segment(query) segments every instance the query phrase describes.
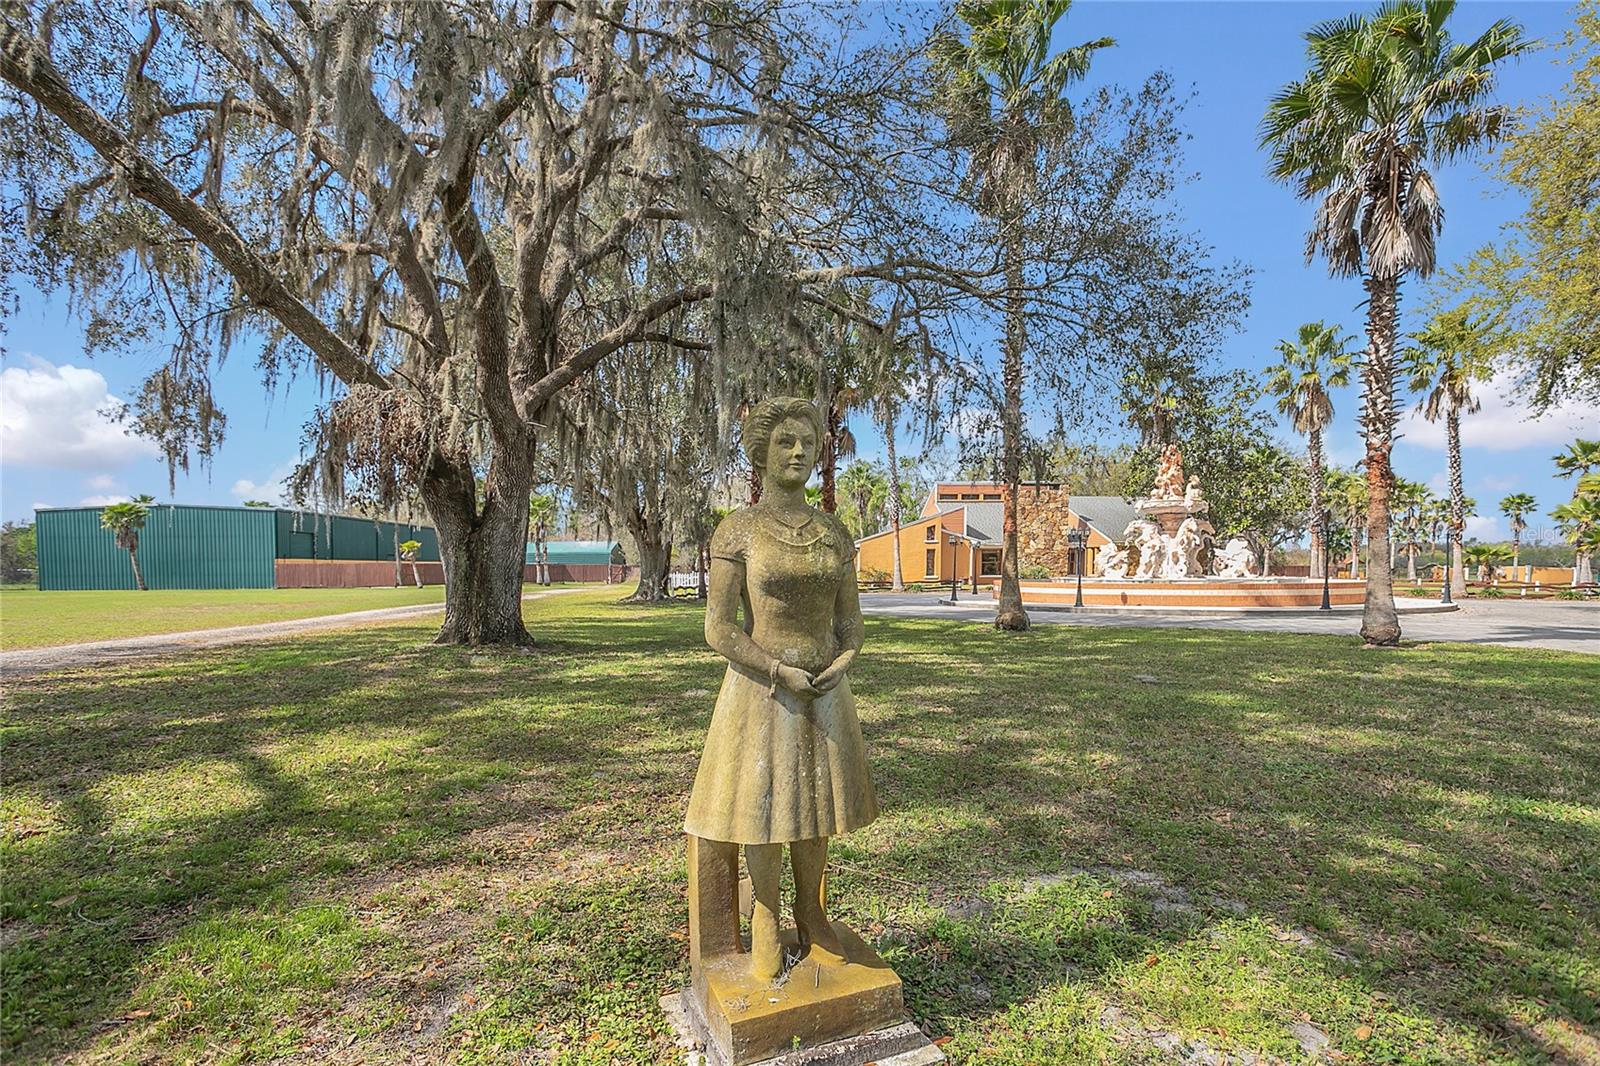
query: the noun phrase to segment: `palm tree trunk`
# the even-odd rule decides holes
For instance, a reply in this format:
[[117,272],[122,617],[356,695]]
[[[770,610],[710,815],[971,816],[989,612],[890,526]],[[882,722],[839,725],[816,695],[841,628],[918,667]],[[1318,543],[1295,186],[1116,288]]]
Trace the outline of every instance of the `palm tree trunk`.
[[1461,454],[1459,409],[1452,405],[1447,412],[1446,420],[1451,516],[1448,533],[1449,547],[1449,578],[1453,597],[1465,596],[1466,578],[1462,549],[1462,536],[1464,529],[1464,497]]
[[1361,371],[1364,385],[1362,427],[1366,442],[1368,569],[1361,635],[1368,645],[1391,646],[1398,643],[1401,632],[1394,601],[1391,558],[1389,498],[1394,479],[1390,461],[1395,414],[1394,399],[1394,346],[1399,288],[1398,278],[1367,276],[1366,283],[1368,294],[1368,357]]
[[137,590],[142,591],[149,591],[142,573],[142,569],[137,556],[137,543],[129,548],[130,560]]
[[885,410],[883,430],[888,468],[889,492],[889,514],[893,531],[892,542],[892,591],[904,592],[904,586],[900,536],[902,516],[901,497],[901,487],[896,448],[895,427],[897,416],[894,405],[890,403]]
[[825,414],[825,430],[820,469],[821,505],[824,512],[832,514],[837,512],[836,468],[838,460],[840,439],[842,435],[842,418],[836,395],[830,398]]
[[1407,546],[1407,580],[1415,584],[1417,579],[1416,568],[1416,547],[1413,539]]
[[1521,580],[1519,559],[1520,555],[1520,528],[1513,527],[1513,575],[1516,580]]
[[1309,471],[1312,512],[1311,535],[1311,560],[1310,577],[1320,579],[1323,575],[1324,564],[1322,540],[1321,517],[1324,505],[1324,463],[1321,428],[1314,425],[1309,432]]
[[1350,535],[1350,553],[1349,576],[1353,580],[1359,577],[1360,550],[1361,544],[1361,530],[1359,526],[1359,514],[1352,511],[1346,515]]
[[393,536],[394,570],[394,587],[398,588],[403,585],[403,579],[402,562],[398,537],[398,525],[392,528]]
[[999,602],[995,622],[997,628],[1015,631],[1028,630],[1030,622],[1022,604],[1019,574],[1017,511],[1020,501],[1020,450],[1022,427],[1021,405],[1025,332],[1023,285],[1023,257],[1018,222],[1014,220],[1008,226],[1005,267],[1008,290],[1003,375],[1004,400],[1002,413],[1003,461],[1006,484],[1003,525],[1003,546]]

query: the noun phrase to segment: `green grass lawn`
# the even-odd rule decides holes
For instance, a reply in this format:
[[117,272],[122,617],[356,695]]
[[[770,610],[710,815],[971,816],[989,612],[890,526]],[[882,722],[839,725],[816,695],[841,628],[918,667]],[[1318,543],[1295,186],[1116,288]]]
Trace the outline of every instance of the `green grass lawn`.
[[129,591],[50,591],[9,587],[0,590],[0,648],[8,650],[288,620],[369,609],[443,602],[443,586],[407,587],[394,588],[173,590]]
[[[1255,1052],[1268,1061],[1378,1063],[1590,1063],[1600,1050],[1600,659],[1579,655],[1444,645],[1377,653],[1328,637],[1050,626],[1016,636],[961,622],[873,619],[854,680],[884,815],[834,846],[835,909],[874,943],[904,979],[909,1010],[957,1063],[1146,1063]],[[616,589],[530,602],[537,653],[492,655],[431,646],[423,624],[344,631],[10,682],[4,713],[3,1037],[6,1062],[172,1061],[649,1063],[676,1059],[656,1001],[686,976],[682,815],[722,667],[703,644],[696,607],[615,607]]]

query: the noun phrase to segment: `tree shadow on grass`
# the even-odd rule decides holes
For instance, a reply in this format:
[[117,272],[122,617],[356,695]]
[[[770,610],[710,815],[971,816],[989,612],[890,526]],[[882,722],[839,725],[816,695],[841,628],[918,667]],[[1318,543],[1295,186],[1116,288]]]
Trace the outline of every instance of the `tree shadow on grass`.
[[[1201,898],[1226,900],[1281,927],[1306,925],[1368,983],[1537,1061],[1540,999],[1553,1017],[1595,1024],[1580,961],[1598,942],[1593,901],[1579,895],[1595,878],[1600,736],[1583,694],[1594,673],[1582,657],[1424,649],[1380,658],[1327,638],[1053,627],[1005,636],[965,624],[869,620],[869,652],[853,676],[885,817],[838,843],[840,908],[902,953],[909,1000],[939,1025],[976,1027],[1067,979],[1105,980],[1156,941],[1181,946],[1198,934],[1109,919],[1070,933],[949,917],[949,901],[980,897],[994,885],[1089,867],[1149,871]],[[25,934],[6,955],[6,1041],[20,1058],[67,1055],[96,1041],[95,1022],[124,1007],[151,956],[206,916],[267,910],[306,898],[347,902],[363,878],[430,864],[540,865],[573,840],[609,856],[672,849],[723,665],[703,647],[697,611],[605,607],[538,628],[543,641],[535,655],[483,655],[424,645],[418,628],[358,630],[202,653],[113,673],[50,675],[10,686],[5,787],[41,809],[45,831],[7,838],[4,920]],[[613,962],[634,979],[671,952],[663,932],[680,906],[681,882],[654,886],[634,872],[602,873],[606,906],[650,936]],[[485,1003],[509,1040],[534,1039],[518,1011],[554,1010],[550,995]],[[489,953],[484,969],[530,983],[539,961]],[[569,953],[585,951],[584,921],[558,920]],[[519,922],[519,898],[497,920]]]
[[685,655],[677,639],[644,622],[598,627],[574,620],[569,638],[547,642],[536,656],[480,656],[417,644],[415,631],[361,630],[195,654],[112,673],[72,673],[28,679],[8,687],[5,788],[47,812],[45,832],[8,833],[3,917],[9,927],[4,983],[6,1044],[21,1055],[70,1053],[133,991],[141,962],[184,928],[207,914],[280,904],[308,887],[327,894],[321,879],[360,876],[371,870],[446,858],[462,839],[487,828],[570,809],[636,770],[637,737],[655,738],[654,751],[690,761],[702,707],[679,696],[680,688],[714,683],[709,655]]
[[[869,867],[943,873],[968,882],[1051,870],[1040,855],[1055,852],[1055,870],[1095,864],[1156,871],[1165,879],[1286,923],[1308,924],[1373,981],[1423,1006],[1448,1026],[1467,1027],[1535,1062],[1549,1050],[1529,1039],[1526,1018],[1546,1014],[1592,1027],[1599,1019],[1582,959],[1600,944],[1592,886],[1600,844],[1595,775],[1600,766],[1600,722],[1585,705],[1595,668],[1582,657],[1423,651],[1376,662],[1324,638],[1263,639],[1243,663],[1238,639],[1202,631],[1029,633],[998,658],[988,637],[953,627],[939,643],[947,669],[931,670],[930,656],[884,657],[867,666],[862,689],[884,693],[871,730],[891,738],[944,738],[939,746],[914,742],[879,769],[902,803],[898,825],[867,845]],[[1072,670],[1042,687],[1039,665],[1059,660]],[[957,843],[939,825],[954,807],[963,814]]]

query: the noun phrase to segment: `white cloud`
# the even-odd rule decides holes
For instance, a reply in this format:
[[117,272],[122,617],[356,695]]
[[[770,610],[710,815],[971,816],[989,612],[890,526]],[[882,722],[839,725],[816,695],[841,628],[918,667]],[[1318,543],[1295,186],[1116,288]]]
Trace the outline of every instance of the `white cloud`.
[[233,483],[230,493],[241,502],[247,500],[263,500],[275,504],[283,504],[287,502],[285,481],[293,472],[297,464],[297,460],[287,460],[276,465],[259,481],[247,478],[240,478]]
[[33,356],[28,367],[6,367],[0,374],[0,460],[9,465],[77,469],[121,466],[158,453],[154,443],[127,434],[111,415],[121,401],[109,393],[105,377],[97,371],[68,364],[59,367]]
[[100,474],[87,479],[85,483],[87,488],[103,492],[117,488],[117,478],[107,474]]
[[108,495],[93,495],[85,497],[79,500],[78,506],[91,507],[102,507],[112,504],[130,501],[132,497],[127,494],[110,494]]
[[[1597,418],[1592,410],[1582,410],[1574,403],[1553,407],[1537,419],[1529,419],[1529,409],[1516,396],[1516,374],[1504,371],[1478,387],[1481,411],[1461,416],[1462,448],[1479,448],[1491,451],[1511,451],[1534,446],[1563,446],[1580,434],[1595,432]],[[1399,428],[1406,442],[1423,448],[1446,450],[1445,422],[1430,423],[1413,409],[1404,416]]]
[[1498,516],[1490,515],[1476,515],[1465,518],[1464,533],[1465,539],[1477,539],[1483,541],[1492,541],[1505,538],[1499,528],[1500,524]]

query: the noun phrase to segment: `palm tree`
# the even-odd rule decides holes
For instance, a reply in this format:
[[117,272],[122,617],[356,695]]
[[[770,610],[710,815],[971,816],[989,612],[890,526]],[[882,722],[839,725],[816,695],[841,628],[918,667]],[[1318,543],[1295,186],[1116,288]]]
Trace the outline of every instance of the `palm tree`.
[[897,435],[901,407],[906,399],[914,362],[911,348],[898,337],[898,315],[891,317],[890,326],[877,337],[879,343],[870,350],[863,378],[866,382],[866,404],[881,430],[884,442],[887,491],[884,507],[893,533],[891,540],[892,564],[891,587],[893,591],[904,591],[904,582],[900,538],[900,532],[904,511],[900,461],[897,450]]
[[1478,582],[1487,585],[1493,582],[1498,561],[1505,555],[1503,549],[1500,545],[1475,544],[1465,549],[1465,555],[1469,563],[1478,567]]
[[1422,520],[1429,544],[1429,552],[1437,551],[1441,540],[1444,536],[1449,524],[1450,510],[1450,501],[1431,496],[1424,505]]
[[1574,545],[1575,551],[1573,584],[1594,584],[1591,560],[1592,553],[1600,550],[1600,492],[1577,496],[1550,512],[1567,540]]
[[1401,353],[1410,375],[1410,390],[1425,394],[1416,408],[1430,421],[1445,420],[1451,506],[1449,572],[1453,596],[1465,592],[1465,576],[1461,554],[1461,540],[1465,520],[1460,433],[1460,415],[1479,411],[1480,403],[1472,391],[1475,382],[1488,377],[1492,366],[1483,346],[1484,328],[1480,320],[1472,318],[1459,307],[1436,315],[1423,330],[1410,335],[1417,343]]
[[1281,361],[1266,368],[1267,390],[1277,398],[1279,412],[1289,418],[1295,430],[1307,435],[1312,522],[1311,577],[1321,578],[1323,563],[1321,517],[1323,511],[1324,467],[1322,431],[1332,420],[1333,407],[1327,391],[1331,388],[1348,386],[1354,352],[1347,350],[1351,340],[1336,327],[1318,321],[1300,325],[1296,341],[1281,340],[1275,345]]
[[1026,340],[1022,219],[1036,176],[1040,150],[1070,133],[1072,109],[1063,97],[1065,87],[1087,75],[1093,51],[1114,44],[1110,37],[1090,41],[1051,55],[1050,42],[1054,29],[1068,13],[1072,0],[961,0],[955,14],[970,30],[966,40],[947,32],[936,37],[930,49],[955,145],[971,151],[967,182],[974,191],[978,210],[994,221],[1001,242],[1007,289],[1003,358],[1002,451],[1007,485],[1000,594],[995,625],[1002,629],[1025,630],[1030,623],[1022,605],[1019,580],[1016,507],[1021,477],[1023,362]]
[[421,589],[422,585],[416,563],[422,547],[421,542],[413,539],[409,539],[398,544],[398,550],[401,558],[410,564],[415,586]]
[[1527,525],[1525,516],[1536,508],[1536,501],[1533,496],[1523,493],[1509,495],[1503,498],[1499,505],[1502,512],[1508,519],[1513,539],[1513,572],[1517,571],[1520,565],[1520,538]]
[[889,485],[882,471],[873,463],[858,459],[850,463],[837,477],[837,489],[847,505],[838,512],[853,536],[859,538],[875,530],[888,497]]
[[529,518],[535,551],[535,584],[546,586],[551,584],[548,559],[547,536],[548,527],[555,517],[557,505],[555,496],[535,492],[530,495],[529,504]]
[[1392,483],[1390,456],[1396,418],[1394,356],[1400,282],[1409,271],[1426,278],[1434,270],[1442,210],[1431,168],[1497,140],[1507,113],[1503,107],[1486,105],[1498,63],[1529,48],[1518,25],[1502,18],[1469,44],[1454,44],[1445,28],[1455,0],[1388,0],[1371,17],[1353,16],[1320,24],[1306,34],[1311,70],[1274,96],[1261,126],[1261,144],[1270,149],[1272,176],[1295,184],[1300,197],[1319,201],[1307,244],[1308,256],[1321,251],[1335,275],[1361,275],[1368,296],[1361,424],[1366,443],[1365,467],[1368,484],[1369,574],[1361,633],[1368,644],[1395,644],[1400,635],[1387,556],[1389,494]]
[[1600,546],[1600,441],[1590,441],[1579,438],[1564,453],[1553,458],[1563,476],[1579,475],[1572,500],[1556,508],[1551,514],[1575,549],[1574,570],[1574,584],[1593,583],[1591,556]]
[[1393,503],[1398,513],[1397,528],[1401,531],[1399,548],[1407,554],[1407,580],[1415,584],[1418,579],[1416,569],[1416,554],[1421,548],[1423,513],[1431,498],[1431,493],[1425,484],[1397,478],[1392,496]]
[[1354,472],[1334,469],[1327,472],[1327,488],[1330,509],[1342,516],[1342,523],[1349,533],[1348,540],[1350,554],[1349,575],[1353,579],[1359,576],[1359,562],[1361,539],[1362,516],[1366,511],[1367,482]]
[[136,588],[141,591],[148,590],[137,555],[141,531],[149,516],[149,504],[154,503],[154,496],[142,495],[133,500],[108,505],[102,509],[100,516],[101,527],[113,532],[116,546],[129,552]]
[[1600,469],[1600,440],[1586,440],[1579,438],[1563,453],[1552,458],[1564,477],[1575,473],[1580,475]]

